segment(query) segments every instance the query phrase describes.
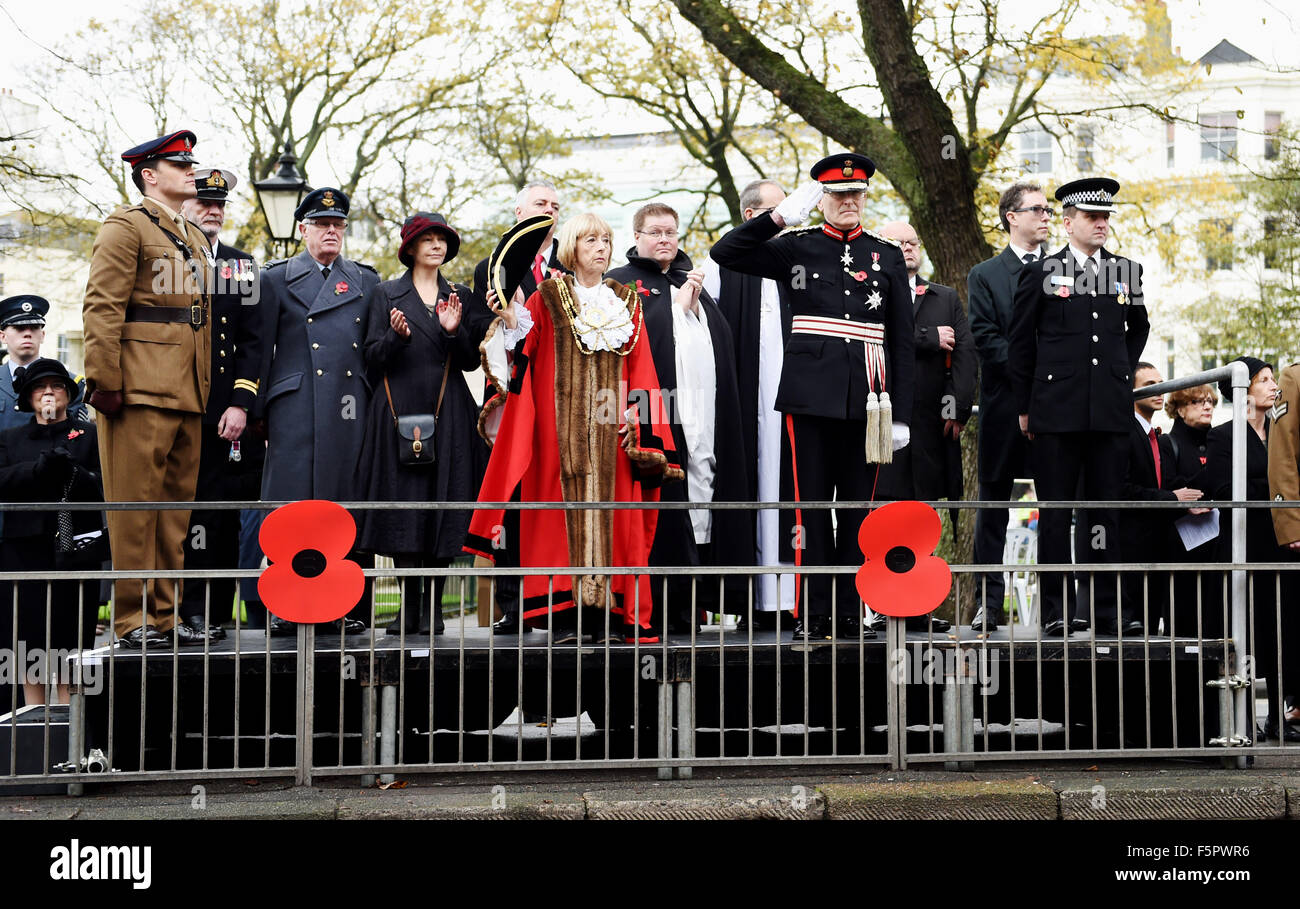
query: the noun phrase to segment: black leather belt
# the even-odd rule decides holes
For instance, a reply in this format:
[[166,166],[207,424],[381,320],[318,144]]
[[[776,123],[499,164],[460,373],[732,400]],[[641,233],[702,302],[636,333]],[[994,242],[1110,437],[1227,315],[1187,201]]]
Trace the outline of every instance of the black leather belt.
[[174,307],[150,306],[130,304],[126,307],[125,322],[177,323],[188,324],[197,329],[206,323],[206,315],[204,307],[198,303],[187,307]]

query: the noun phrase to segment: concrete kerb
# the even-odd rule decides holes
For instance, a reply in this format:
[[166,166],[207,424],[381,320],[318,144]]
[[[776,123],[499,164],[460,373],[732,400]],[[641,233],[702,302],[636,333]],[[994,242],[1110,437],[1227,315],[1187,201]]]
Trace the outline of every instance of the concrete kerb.
[[1190,777],[1170,776],[1121,778],[1107,777],[1067,783],[1060,788],[1061,817],[1066,820],[1221,820],[1280,819],[1288,816],[1288,788],[1280,779],[1244,774],[1221,774],[1214,777]]
[[919,781],[854,784],[832,784],[820,787],[826,801],[828,819],[835,820],[1056,820],[1059,816],[1057,794],[1052,788],[1033,779],[1017,780],[969,781]]

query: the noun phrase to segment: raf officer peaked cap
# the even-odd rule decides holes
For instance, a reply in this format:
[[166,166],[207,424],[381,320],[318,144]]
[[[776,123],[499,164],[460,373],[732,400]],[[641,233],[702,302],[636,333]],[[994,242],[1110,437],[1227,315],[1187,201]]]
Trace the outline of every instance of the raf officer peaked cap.
[[195,180],[198,199],[213,201],[225,201],[229,193],[237,184],[238,180],[232,172],[214,168],[197,168],[195,172]]
[[350,204],[348,196],[338,188],[324,187],[310,192],[302,201],[295,212],[295,220],[300,221],[323,217],[347,218]]
[[822,183],[828,192],[841,192],[863,190],[867,188],[869,180],[875,171],[875,164],[864,155],[848,152],[843,152],[821,159],[812,167],[810,174],[813,179]]
[[1065,206],[1072,206],[1080,210],[1114,212],[1118,210],[1112,199],[1119,189],[1120,185],[1115,179],[1101,177],[1078,179],[1061,186],[1055,191],[1055,198]]
[[187,130],[184,130],[162,136],[136,146],[122,153],[121,158],[135,168],[150,159],[159,158],[179,163],[198,164],[193,155],[192,150],[197,141],[194,132]]
[[43,327],[50,305],[44,298],[34,295],[17,295],[0,301],[0,328],[30,326]]

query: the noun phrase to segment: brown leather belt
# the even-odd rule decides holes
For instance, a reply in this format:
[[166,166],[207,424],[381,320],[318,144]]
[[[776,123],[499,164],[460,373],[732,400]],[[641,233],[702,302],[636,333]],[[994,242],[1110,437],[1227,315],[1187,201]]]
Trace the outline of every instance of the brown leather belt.
[[206,322],[206,315],[203,305],[197,304],[187,307],[170,307],[129,304],[125,311],[125,322],[177,323],[188,324],[197,329]]

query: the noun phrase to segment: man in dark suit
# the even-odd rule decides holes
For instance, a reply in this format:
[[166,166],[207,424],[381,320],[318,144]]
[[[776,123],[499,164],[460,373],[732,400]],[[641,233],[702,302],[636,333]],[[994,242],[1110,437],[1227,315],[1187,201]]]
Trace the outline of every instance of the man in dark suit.
[[[1009,375],[1021,431],[1034,443],[1034,473],[1040,501],[1073,500],[1082,481],[1083,499],[1116,500],[1122,489],[1127,434],[1132,423],[1132,374],[1149,334],[1140,265],[1104,250],[1118,182],[1108,178],[1086,178],[1061,186],[1055,194],[1064,207],[1064,224],[1070,243],[1058,253],[1023,267],[1016,292],[1009,350]],[[1099,614],[1114,614],[1115,578],[1095,572],[1080,585],[1075,616],[1066,615],[1065,577],[1059,572],[1041,573],[1043,634],[1057,636],[1088,629],[1090,608],[1095,605]],[[1119,562],[1121,549],[1115,515],[1109,510],[1093,508],[1077,531],[1091,562]],[[1039,529],[1039,563],[1066,564],[1070,562],[1070,510],[1060,508],[1042,508]]]
[[[911,499],[934,501],[942,498],[959,499],[963,496],[960,436],[971,415],[976,377],[976,352],[964,309],[955,289],[920,279],[921,247],[914,227],[902,221],[885,224],[880,234],[899,243],[909,279],[915,325],[915,387],[912,410],[911,443],[897,454],[893,462],[881,468],[877,497],[896,500]],[[908,628],[924,629],[928,621],[926,615],[908,618]],[[929,625],[936,631],[946,631],[950,623],[930,616]],[[884,625],[884,616],[877,616],[878,628]]]
[[[785,283],[793,320],[775,407],[785,415],[788,445],[782,450],[782,499],[789,501],[870,501],[880,464],[892,459],[892,452],[908,444],[914,369],[912,309],[902,255],[896,244],[863,230],[860,215],[874,163],[858,153],[840,153],[821,160],[811,170],[812,179],[770,212],[734,228],[715,244],[710,256],[721,266]],[[863,558],[855,536],[866,511],[841,507],[834,517],[825,510],[782,512],[782,538],[795,564],[860,566]],[[808,597],[795,627],[796,640],[842,638],[874,637],[874,632],[860,625],[863,604],[849,576],[816,575],[808,578]],[[805,220],[816,206],[826,218],[823,225],[781,233]]]
[[[363,440],[370,394],[366,381],[362,347],[367,331],[367,300],[380,278],[373,268],[347,259],[341,254],[350,201],[340,189],[324,187],[307,194],[295,212],[306,249],[294,258],[269,264],[261,272],[262,374],[258,392],[265,417],[268,442],[262,482],[262,499],[273,502],[312,499],[351,501],[359,497],[357,461]],[[347,634],[365,630],[358,617],[369,610],[361,605],[337,626]],[[271,634],[293,634],[293,624],[274,618],[268,625]]]
[[[1176,458],[1169,438],[1152,424],[1153,417],[1163,406],[1163,396],[1155,395],[1134,401],[1134,419],[1128,430],[1127,465],[1122,499],[1151,502],[1196,501],[1203,496],[1202,490],[1184,487],[1173,489]],[[1144,627],[1144,603],[1148,604],[1149,628],[1154,633],[1159,618],[1168,616],[1169,590],[1169,572],[1151,572],[1143,573],[1125,572],[1122,581],[1123,599],[1119,624],[1113,612],[1097,607],[1097,632],[1112,635],[1120,628],[1125,635],[1142,635]],[[1122,555],[1125,562],[1165,562],[1174,560],[1174,546],[1178,544],[1173,522],[1188,512],[1177,509],[1150,508],[1124,511],[1120,522]],[[1133,372],[1135,389],[1163,382],[1155,365],[1140,361]]]
[[[774,408],[784,357],[784,347],[790,336],[791,315],[786,284],[770,279],[722,268],[711,259],[704,260],[705,290],[712,296],[730,327],[735,354],[740,403],[740,416],[749,469],[748,501],[780,501],[780,465],[784,431],[782,415]],[[754,597],[754,625],[757,630],[778,630],[781,615],[794,609],[794,574],[758,576]],[[770,212],[786,198],[783,188],[774,181],[761,179],[749,183],[739,194],[745,222]],[[779,511],[765,510],[756,514],[755,529],[757,563],[762,566],[780,565]]]
[[[978,460],[979,500],[1010,501],[1015,479],[1028,476],[1028,443],[1020,431],[1008,381],[1008,350],[1015,291],[1023,266],[1043,256],[1054,213],[1038,183],[1017,182],[1004,191],[999,202],[1000,227],[1010,235],[1007,247],[998,255],[973,267],[967,277],[970,328],[980,362],[980,412],[978,420]],[[975,564],[1002,564],[1008,518],[1007,508],[981,509],[975,523],[974,560]],[[999,572],[982,575],[972,627],[977,632],[993,632],[1005,619],[1002,609],[1005,592],[1004,574]]]
[[[541,239],[531,268],[524,276],[513,301],[496,301],[494,297],[489,301],[489,257],[479,261],[474,270],[473,297],[465,303],[464,318],[475,344],[481,344],[492,320],[500,309],[508,309],[513,305],[520,310],[542,281],[555,274],[568,273],[557,258],[558,248],[554,238],[560,206],[557,188],[548,181],[534,181],[526,184],[516,197],[514,211],[516,223],[537,216],[551,217],[555,221]],[[503,616],[493,626],[496,634],[517,634],[532,631],[519,619],[520,583],[519,577],[503,576],[495,579],[495,601]],[[504,545],[495,563],[497,567],[517,566],[518,562],[518,510],[507,510],[504,514]],[[489,378],[484,402],[499,392],[504,396],[504,390],[493,387]],[[521,333],[517,339],[511,336],[516,344],[523,342]]]
[[[224,223],[227,197],[238,181],[234,174],[220,169],[198,168],[195,172],[197,195],[183,204],[181,213],[202,231],[211,245],[213,284],[210,293],[214,336],[211,363],[211,390],[202,423],[196,502],[248,500],[258,497],[264,446],[245,432],[248,412],[256,403],[261,363],[257,268],[250,254],[220,242],[219,233]],[[186,570],[233,569],[239,565],[240,512],[230,510],[195,510],[191,516],[185,551]],[[193,581],[184,586],[180,610],[181,621],[216,641],[226,636],[220,622],[229,618],[236,584],[232,578],[207,581]]]

